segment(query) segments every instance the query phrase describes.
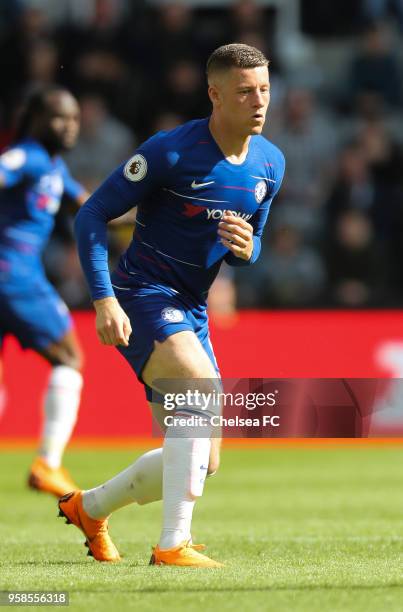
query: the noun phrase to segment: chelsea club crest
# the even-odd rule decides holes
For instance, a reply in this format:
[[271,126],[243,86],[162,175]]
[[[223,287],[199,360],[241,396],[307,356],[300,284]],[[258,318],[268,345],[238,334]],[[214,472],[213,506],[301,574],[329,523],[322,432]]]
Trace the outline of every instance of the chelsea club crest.
[[263,200],[265,197],[267,193],[267,185],[265,180],[261,180],[256,184],[255,189],[255,195],[256,201],[260,204]]
[[173,307],[167,307],[162,310],[161,315],[162,319],[169,322],[174,323],[180,322],[184,320],[184,315],[180,310]]

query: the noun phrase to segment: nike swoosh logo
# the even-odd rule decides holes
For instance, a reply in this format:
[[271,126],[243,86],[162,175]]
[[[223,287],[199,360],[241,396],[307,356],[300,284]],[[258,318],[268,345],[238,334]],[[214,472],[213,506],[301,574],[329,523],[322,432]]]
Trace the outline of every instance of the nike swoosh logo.
[[194,179],[191,185],[192,190],[193,189],[197,189],[211,184],[215,183],[215,181],[211,181],[203,183],[196,183]]

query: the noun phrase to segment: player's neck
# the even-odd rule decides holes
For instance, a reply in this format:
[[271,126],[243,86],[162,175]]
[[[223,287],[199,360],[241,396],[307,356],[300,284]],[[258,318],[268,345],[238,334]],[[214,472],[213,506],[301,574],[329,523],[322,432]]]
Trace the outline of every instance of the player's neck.
[[235,132],[212,115],[209,122],[210,133],[226,159],[233,164],[240,164],[244,162],[248,153],[250,139],[250,135],[243,135]]
[[27,138],[34,140],[41,144],[42,146],[47,152],[51,158],[55,157],[60,153],[60,149],[49,142],[47,142],[47,139],[43,138],[39,132],[38,134],[35,130],[31,130],[31,131],[27,133]]

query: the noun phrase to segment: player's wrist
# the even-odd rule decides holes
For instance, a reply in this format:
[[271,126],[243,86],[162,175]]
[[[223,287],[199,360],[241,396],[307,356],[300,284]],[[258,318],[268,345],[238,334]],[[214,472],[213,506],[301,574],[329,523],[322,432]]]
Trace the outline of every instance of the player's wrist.
[[93,301],[93,305],[95,309],[96,310],[110,304],[116,303],[117,301],[116,297],[112,296],[106,296],[108,297],[101,298],[94,300]]

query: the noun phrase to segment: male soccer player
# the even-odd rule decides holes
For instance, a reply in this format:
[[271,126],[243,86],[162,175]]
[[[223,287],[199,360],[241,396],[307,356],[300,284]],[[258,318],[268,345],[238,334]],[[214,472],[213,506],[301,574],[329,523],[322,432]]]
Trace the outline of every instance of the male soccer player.
[[[187,380],[200,379],[201,387],[219,376],[209,337],[206,309],[207,294],[223,260],[232,265],[250,265],[258,258],[261,246],[260,240],[272,199],[279,189],[284,171],[284,157],[278,149],[261,136],[270,97],[268,61],[259,50],[242,44],[231,44],[218,48],[207,63],[208,91],[214,110],[209,118],[189,122],[171,131],[158,133],[140,146],[133,157],[115,171],[93,195],[80,211],[76,219],[76,233],[81,260],[90,288],[96,311],[97,333],[102,344],[117,346],[144,385],[155,415],[161,417],[157,397],[150,390],[162,391],[158,379],[182,380],[185,393]],[[103,485],[87,491],[71,493],[59,501],[60,514],[84,531],[89,553],[99,560],[118,561],[119,555],[107,532],[107,518],[111,512],[131,502],[142,504],[163,498],[163,524],[159,543],[153,550],[151,563],[184,566],[217,567],[221,565],[200,552],[200,547],[192,544],[190,528],[194,503],[202,493],[207,470],[214,472],[218,466],[218,442],[202,435],[198,428],[186,427],[189,416],[205,417],[207,413],[185,405],[175,413],[185,418],[185,427],[177,423],[168,428],[163,447],[145,454],[127,469]],[[138,205],[135,231],[132,242],[110,278],[107,261],[107,222],[134,207]]]
[[78,103],[69,92],[56,85],[32,94],[22,117],[17,141],[0,158],[0,345],[5,334],[13,334],[24,348],[32,348],[52,365],[44,407],[45,417],[39,452],[31,467],[28,482],[32,488],[52,493],[58,497],[76,488],[69,474],[61,465],[62,455],[76,421],[82,385],[81,364],[81,352],[67,307],[47,280],[41,261],[41,255],[54,224],[54,216],[58,210],[64,193],[81,205],[89,197],[84,188],[72,179],[59,153],[73,148],[78,135],[80,116]]

